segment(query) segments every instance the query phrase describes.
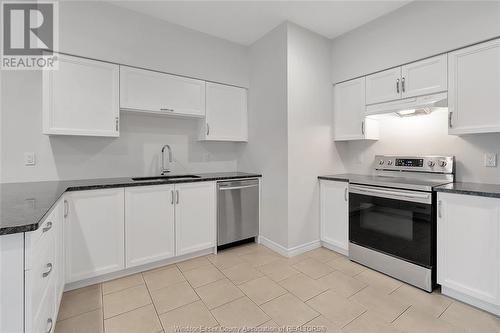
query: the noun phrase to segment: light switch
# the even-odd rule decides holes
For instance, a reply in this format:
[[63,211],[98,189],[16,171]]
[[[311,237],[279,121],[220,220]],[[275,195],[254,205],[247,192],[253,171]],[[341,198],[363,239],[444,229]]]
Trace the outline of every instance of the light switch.
[[484,154],[484,166],[487,167],[496,167],[497,165],[497,157],[496,153],[488,153]]
[[33,152],[25,152],[24,155],[24,160],[25,166],[33,166],[36,164],[36,160],[35,153]]

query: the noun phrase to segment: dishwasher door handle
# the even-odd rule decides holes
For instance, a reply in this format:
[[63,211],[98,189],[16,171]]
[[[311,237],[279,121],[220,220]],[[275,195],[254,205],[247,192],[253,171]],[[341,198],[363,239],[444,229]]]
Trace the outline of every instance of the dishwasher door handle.
[[228,190],[235,190],[249,188],[256,187],[260,184],[256,183],[258,184],[246,185],[242,186],[226,187],[219,187],[219,190],[223,191]]

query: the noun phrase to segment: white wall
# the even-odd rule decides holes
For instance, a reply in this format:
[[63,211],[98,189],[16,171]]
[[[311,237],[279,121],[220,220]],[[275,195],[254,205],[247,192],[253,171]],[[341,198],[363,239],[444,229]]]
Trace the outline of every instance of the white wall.
[[255,169],[263,174],[261,222],[261,235],[280,246],[282,250],[287,251],[319,240],[319,198],[318,175],[344,171],[331,138],[331,92],[330,71],[331,57],[329,40],[291,23],[284,23],[251,46],[250,51],[251,66],[250,77],[249,142],[243,151],[238,164],[239,168]]
[[484,152],[496,152],[500,158],[500,133],[463,136],[453,136],[447,134],[447,113],[445,108],[427,115],[404,118],[395,117],[379,120],[380,132],[380,140],[371,142],[365,141],[339,142],[336,145],[347,171],[355,173],[370,173],[374,158],[376,154],[429,155],[455,155],[457,160],[457,168],[456,172],[458,181],[482,182],[491,183],[500,183],[500,167],[488,168],[483,166]]
[[318,175],[331,173],[342,172],[343,168],[331,138],[332,104],[330,74],[331,65],[330,40],[293,24],[288,24],[288,225],[289,249],[319,240],[319,194]]
[[171,73],[195,77],[200,79],[248,87],[248,48],[228,41],[195,31],[101,1],[65,1],[60,3],[60,50],[67,53],[107,60],[130,65],[154,69]]
[[[332,45],[332,81],[337,82],[416,60],[495,37],[500,36],[500,1],[416,1],[333,40]],[[362,142],[337,143],[338,152],[348,172],[368,173],[375,154],[454,154],[458,158],[457,179],[463,181],[479,181],[493,183],[500,183],[500,167],[486,168],[482,166],[484,152],[495,152],[500,155],[500,134],[481,134],[458,137],[447,135],[446,114],[438,113],[429,116],[404,119],[383,120],[380,124],[380,140],[376,142]]]
[[[236,171],[238,153],[243,145],[230,143],[196,143],[196,120],[130,115],[122,112],[120,138],[61,137],[41,135],[41,73],[37,71],[5,71],[1,73],[2,82],[1,99],[1,164],[0,182],[32,181],[158,174],[160,151],[162,144],[172,144],[174,156],[179,162],[175,167],[180,172]],[[235,85],[248,86],[248,48],[183,28],[118,7],[102,2],[60,2],[60,50],[68,53],[165,71]],[[23,161],[23,152],[36,152],[37,166],[25,167]]]
[[260,235],[286,248],[288,247],[288,210],[288,171],[287,167],[288,159],[287,142],[288,138],[287,127],[287,63],[286,24],[282,24],[251,45],[250,50],[249,127],[249,139],[242,151],[238,164],[238,170],[255,170],[262,173],[261,222]]
[[491,38],[500,36],[500,1],[415,1],[403,7],[341,36],[333,40],[332,47],[332,79],[334,83],[413,61]]

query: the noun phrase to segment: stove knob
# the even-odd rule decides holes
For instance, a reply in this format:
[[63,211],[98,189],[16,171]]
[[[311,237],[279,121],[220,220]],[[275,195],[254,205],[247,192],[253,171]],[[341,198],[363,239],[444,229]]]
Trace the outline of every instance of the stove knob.
[[439,166],[444,168],[445,167],[447,166],[447,162],[444,160],[440,160],[439,162]]
[[428,164],[429,167],[434,167],[435,166],[435,162],[433,161],[429,161]]
[[379,165],[383,165],[384,164],[384,160],[379,160]]
[[391,160],[390,159],[387,163],[389,166],[393,164],[393,161]]

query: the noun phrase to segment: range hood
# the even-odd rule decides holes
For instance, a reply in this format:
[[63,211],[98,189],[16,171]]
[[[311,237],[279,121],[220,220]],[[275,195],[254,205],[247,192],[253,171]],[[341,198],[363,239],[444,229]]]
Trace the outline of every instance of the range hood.
[[373,116],[390,115],[396,115],[401,117],[410,116],[421,114],[428,114],[435,108],[447,107],[447,92],[408,98],[394,101],[370,105],[366,106],[366,111],[365,113],[367,117]]

